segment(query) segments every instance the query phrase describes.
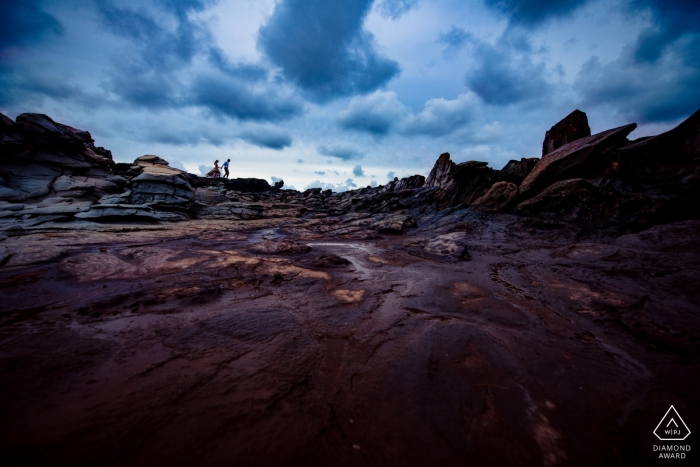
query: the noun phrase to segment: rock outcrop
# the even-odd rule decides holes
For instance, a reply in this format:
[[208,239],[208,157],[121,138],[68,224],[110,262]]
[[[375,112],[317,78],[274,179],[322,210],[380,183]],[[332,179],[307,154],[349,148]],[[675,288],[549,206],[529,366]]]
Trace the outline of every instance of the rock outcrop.
[[40,114],[20,114],[15,122],[2,114],[0,121],[0,200],[15,202],[22,202],[29,200],[36,202],[48,197],[76,198],[85,201],[94,201],[107,194],[121,191],[126,182],[125,178],[114,175],[111,170],[114,165],[110,151],[95,146],[90,133],[57,123],[47,116]]
[[591,132],[586,114],[577,109],[571,113],[547,131],[543,143],[542,156],[543,156],[571,142],[584,137],[590,136]]
[[532,170],[539,161],[539,158],[523,158],[519,161],[515,160],[510,160],[500,171],[513,174],[523,179],[529,175]]
[[439,208],[453,207],[460,205],[469,205],[484,195],[495,183],[503,181],[518,184],[523,179],[512,173],[491,169],[486,162],[472,161],[455,164],[451,159],[449,153],[444,153],[439,157],[425,182],[425,187],[435,187],[440,189],[445,193],[444,200],[440,203]]
[[554,149],[540,158],[511,159],[501,171],[490,168],[486,162],[471,161],[455,164],[448,153],[441,154],[427,178],[419,175],[394,180],[383,186],[365,188],[339,193],[314,187],[303,192],[282,189],[283,181],[271,186],[266,180],[204,178],[170,167],[167,161],[154,155],[141,156],[131,164],[113,164],[109,151],[95,147],[89,134],[54,122],[44,115],[24,114],[17,123],[1,118],[3,158],[0,162],[0,218],[7,228],[22,228],[42,222],[76,220],[109,221],[127,219],[153,222],[198,219],[244,220],[281,218],[318,219],[317,231],[326,236],[329,232],[349,238],[371,238],[377,235],[404,233],[419,225],[419,219],[452,210],[471,209],[493,215],[506,214],[552,222],[577,223],[592,229],[609,228],[632,232],[666,222],[700,218],[700,111],[676,128],[661,135],[627,141],[635,123],[581,138],[588,127],[584,113],[574,112],[547,132],[544,145]]
[[606,163],[611,151],[620,147],[627,143],[626,137],[637,127],[635,123],[627,125],[573,141],[543,156],[520,185],[520,194],[524,197],[530,196],[549,185],[555,182],[569,178],[575,175],[593,171],[601,165]]

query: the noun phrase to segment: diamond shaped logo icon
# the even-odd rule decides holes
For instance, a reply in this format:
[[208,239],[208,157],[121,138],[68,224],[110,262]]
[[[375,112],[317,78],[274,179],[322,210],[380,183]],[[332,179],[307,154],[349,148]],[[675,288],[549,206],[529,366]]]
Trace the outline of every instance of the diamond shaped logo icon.
[[685,440],[690,435],[690,431],[685,423],[680,416],[672,404],[653,432],[659,440],[668,441],[678,441]]

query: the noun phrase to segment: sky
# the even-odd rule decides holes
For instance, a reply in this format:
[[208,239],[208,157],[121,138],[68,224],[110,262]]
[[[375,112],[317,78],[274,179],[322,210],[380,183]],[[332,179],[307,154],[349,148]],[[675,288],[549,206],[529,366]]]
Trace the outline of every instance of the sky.
[[287,188],[323,187],[336,191],[384,184],[396,176],[427,175],[440,154],[448,151],[455,162],[482,160],[499,170],[511,159],[540,156],[545,131],[576,108],[586,112],[593,133],[636,121],[638,127],[629,138],[658,134],[672,128],[700,108],[700,2],[694,0],[90,0],[3,0],[0,4],[0,112],[12,118],[24,112],[45,113],[58,122],[89,131],[98,145],[111,150],[116,162],[130,162],[141,155],[155,154],[197,175],[208,172],[215,160],[231,159],[231,176],[284,180]]

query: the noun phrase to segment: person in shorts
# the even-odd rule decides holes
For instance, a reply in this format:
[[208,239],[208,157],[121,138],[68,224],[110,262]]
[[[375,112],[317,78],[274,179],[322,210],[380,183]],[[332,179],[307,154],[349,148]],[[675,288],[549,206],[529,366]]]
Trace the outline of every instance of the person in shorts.
[[222,167],[224,170],[224,178],[229,178],[229,167],[230,159],[227,160],[227,161],[223,163]]

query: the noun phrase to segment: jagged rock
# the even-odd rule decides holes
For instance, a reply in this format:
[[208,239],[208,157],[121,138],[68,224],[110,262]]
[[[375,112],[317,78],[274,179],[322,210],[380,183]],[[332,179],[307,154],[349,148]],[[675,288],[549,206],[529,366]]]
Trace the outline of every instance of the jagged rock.
[[400,180],[396,177],[393,181],[389,182],[384,188],[383,191],[397,191],[402,190],[419,188],[425,185],[426,178],[421,175],[413,175],[413,176],[404,178]]
[[634,123],[579,139],[567,144],[544,156],[520,185],[519,189],[521,197],[533,196],[537,191],[557,181],[571,178],[584,176],[589,169],[600,162],[599,158],[605,158],[609,151],[618,147],[625,143],[627,135],[637,127]]
[[280,181],[275,182],[273,188],[276,189],[281,189],[284,185],[284,181],[282,180],[278,180]]
[[528,176],[532,170],[539,161],[539,158],[523,158],[519,161],[515,160],[511,160],[500,170],[503,172],[510,173],[519,177],[521,177],[521,180]]
[[591,136],[591,131],[588,122],[586,114],[577,109],[563,119],[552,127],[546,132],[543,144],[542,157],[564,145],[584,137]]
[[508,203],[516,197],[518,193],[518,188],[515,184],[503,181],[501,181],[496,183],[482,196],[471,204],[472,207],[487,211],[497,211],[501,210],[508,205]]
[[312,195],[319,194],[321,193],[322,189],[323,188],[308,188],[310,189],[306,189],[302,194],[302,195],[307,197]]
[[456,164],[451,161],[449,153],[444,153],[439,157],[425,182],[425,187],[438,187],[446,193],[439,207],[450,207],[462,204],[469,205],[485,194],[494,183],[501,181],[513,183],[519,183],[521,178],[510,173],[494,170],[485,162],[472,161]]
[[519,204],[515,209],[518,214],[548,219],[586,221],[597,222],[606,202],[611,202],[598,189],[588,182],[582,179],[570,179],[556,182],[534,197]]
[[211,205],[218,204],[224,202],[230,201],[229,197],[227,197],[227,190],[222,187],[204,187],[202,188],[197,188],[195,191],[195,198],[196,202],[202,204],[207,205]]

